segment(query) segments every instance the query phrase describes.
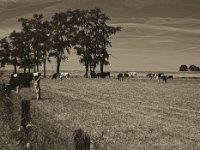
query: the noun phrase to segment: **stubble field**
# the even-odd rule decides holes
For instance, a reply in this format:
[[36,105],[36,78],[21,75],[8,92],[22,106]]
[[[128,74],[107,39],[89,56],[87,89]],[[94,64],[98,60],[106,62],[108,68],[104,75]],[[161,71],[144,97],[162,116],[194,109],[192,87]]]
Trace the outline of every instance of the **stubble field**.
[[[131,79],[120,82],[116,78],[106,79],[87,79],[80,77],[73,77],[70,79],[59,80],[53,81],[48,78],[42,79],[41,83],[42,93],[42,98],[36,105],[39,116],[37,114],[37,123],[41,122],[45,122],[54,128],[57,132],[56,137],[61,137],[67,144],[67,140],[72,141],[73,137],[69,139],[75,129],[81,128],[89,133],[91,136],[93,144],[90,146],[94,148],[94,144],[98,145],[99,149],[118,150],[156,150],[154,149],[163,150],[175,149],[178,150],[196,150],[200,149],[200,100],[200,79],[185,79],[179,78],[171,80],[166,84],[157,82],[157,81],[144,78]],[[22,96],[35,98],[35,94],[26,94],[22,95]],[[51,134],[54,131],[47,131]],[[103,139],[101,137],[103,131]],[[33,104],[36,102],[33,99]],[[71,135],[66,135],[70,132]],[[61,149],[66,149],[58,146]]]

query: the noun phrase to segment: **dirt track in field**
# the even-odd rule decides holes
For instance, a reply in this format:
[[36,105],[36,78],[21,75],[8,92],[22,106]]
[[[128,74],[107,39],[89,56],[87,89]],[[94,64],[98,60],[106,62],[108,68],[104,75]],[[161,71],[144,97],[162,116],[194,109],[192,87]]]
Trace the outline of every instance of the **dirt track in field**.
[[75,128],[81,127],[92,135],[92,137],[96,137],[100,136],[102,131],[104,132],[104,139],[101,141],[103,149],[115,149],[119,150],[126,149],[160,149],[183,149],[187,150],[190,149],[198,150],[200,147],[200,103],[199,99],[200,95],[200,80],[172,80],[167,84],[158,83],[154,80],[140,79],[134,79],[121,82],[114,79],[95,79],[73,78],[69,80],[66,79],[62,81],[52,81],[48,79],[42,80],[43,98],[39,103],[40,103],[39,107],[50,114],[55,118],[67,126]]

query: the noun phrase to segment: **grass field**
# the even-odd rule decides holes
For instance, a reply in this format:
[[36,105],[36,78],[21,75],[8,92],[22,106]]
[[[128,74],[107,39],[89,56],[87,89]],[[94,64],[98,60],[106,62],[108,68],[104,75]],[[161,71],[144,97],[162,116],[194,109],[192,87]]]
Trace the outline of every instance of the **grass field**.
[[[72,78],[68,80],[68,79],[53,81],[47,78],[41,80],[42,98],[37,105],[40,115],[38,120],[46,121],[49,125],[53,126],[58,130],[57,137],[68,138],[67,132],[77,129],[80,127],[89,133],[94,141],[94,139],[100,137],[103,131],[104,135],[99,144],[99,149],[118,150],[173,150],[200,150],[200,100],[200,79],[178,78],[170,81],[166,84],[156,82],[158,81],[143,78],[131,79],[121,82],[114,78],[108,79],[87,79],[80,77]],[[24,94],[22,90],[22,96],[35,99],[35,94]],[[66,148],[58,148],[62,150]]]

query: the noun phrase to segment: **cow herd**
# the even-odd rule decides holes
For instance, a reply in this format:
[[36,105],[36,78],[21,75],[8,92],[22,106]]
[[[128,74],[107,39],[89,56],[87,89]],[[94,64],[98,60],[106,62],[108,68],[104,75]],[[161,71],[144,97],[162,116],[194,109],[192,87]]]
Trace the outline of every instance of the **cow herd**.
[[173,75],[166,75],[163,73],[149,73],[145,76],[151,79],[157,79],[159,83],[160,82],[163,81],[165,83],[167,83],[168,78],[169,79],[173,79]]
[[[5,93],[9,94],[11,90],[15,90],[18,94],[21,88],[30,87],[28,88],[33,87],[36,93],[37,100],[41,98],[40,91],[41,91],[40,84],[41,77],[41,73],[37,72],[35,73],[15,73],[11,74],[10,79],[8,84],[3,83],[1,84],[0,85],[0,92],[1,94],[5,92]],[[166,75],[163,73],[149,73],[145,75],[147,76],[146,77],[150,79],[157,79],[160,84],[160,82],[167,83],[168,78],[169,79],[173,79],[173,76],[171,75]],[[117,79],[120,81],[131,78],[135,78],[138,76],[137,73],[138,72],[131,72],[127,73],[118,73],[117,75]],[[64,78],[70,79],[70,74],[66,72],[62,72],[60,73],[54,73],[51,78],[53,80],[59,79],[61,80]],[[91,73],[91,78],[109,78],[111,77],[111,73],[109,72],[103,72],[101,73]]]

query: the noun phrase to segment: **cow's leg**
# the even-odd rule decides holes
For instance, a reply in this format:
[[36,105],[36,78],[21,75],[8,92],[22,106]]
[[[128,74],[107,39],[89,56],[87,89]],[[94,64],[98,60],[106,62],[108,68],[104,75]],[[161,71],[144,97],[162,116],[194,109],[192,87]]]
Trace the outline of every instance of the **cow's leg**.
[[167,83],[167,78],[165,78],[165,83]]
[[37,100],[41,99],[41,92],[40,94],[41,91],[40,86],[40,82],[38,82],[40,81],[36,82],[34,86],[36,93]]
[[20,90],[18,85],[17,87],[16,85],[16,94],[19,94],[19,90]]

